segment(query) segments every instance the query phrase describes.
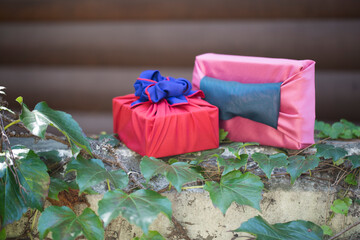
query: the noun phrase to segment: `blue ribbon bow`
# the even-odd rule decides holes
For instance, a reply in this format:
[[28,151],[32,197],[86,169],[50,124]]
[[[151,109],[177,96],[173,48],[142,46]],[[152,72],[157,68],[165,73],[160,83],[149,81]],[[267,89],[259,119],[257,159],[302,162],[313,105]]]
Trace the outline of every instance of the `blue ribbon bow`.
[[131,107],[150,101],[154,103],[157,103],[163,99],[166,99],[169,104],[173,106],[174,105],[187,104],[188,102],[186,96],[190,97],[198,93],[200,90],[196,91],[192,91],[192,84],[187,80],[183,78],[163,77],[158,70],[147,70],[142,72],[137,80],[134,85],[135,91],[135,96],[140,97],[139,99],[131,103]]

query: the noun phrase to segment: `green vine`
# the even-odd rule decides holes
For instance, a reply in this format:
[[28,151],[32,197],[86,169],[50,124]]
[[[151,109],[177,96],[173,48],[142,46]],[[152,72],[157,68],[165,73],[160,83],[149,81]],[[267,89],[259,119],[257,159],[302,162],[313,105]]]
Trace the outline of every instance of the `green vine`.
[[5,131],[10,127],[22,121],[19,119],[17,120],[16,120],[10,123],[4,127],[4,131]]
[[353,139],[360,138],[360,126],[356,126],[355,124],[344,119],[341,119],[340,122],[333,123],[331,126],[330,124],[320,121],[316,121],[315,124],[315,130],[317,133],[317,137],[322,138],[341,139]]

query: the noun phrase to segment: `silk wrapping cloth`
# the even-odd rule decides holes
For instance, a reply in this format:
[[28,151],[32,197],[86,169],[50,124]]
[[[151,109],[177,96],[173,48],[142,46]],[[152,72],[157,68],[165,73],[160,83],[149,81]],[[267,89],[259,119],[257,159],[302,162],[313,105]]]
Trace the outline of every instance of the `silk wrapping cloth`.
[[[194,89],[201,89],[202,81],[213,78],[219,80],[230,82],[236,82],[247,85],[254,84],[276,83],[280,85],[280,91],[279,112],[277,118],[277,124],[270,126],[243,116],[235,116],[227,120],[220,120],[220,127],[228,131],[228,138],[233,141],[248,142],[257,142],[264,145],[294,149],[302,149],[314,143],[315,101],[315,84],[314,82],[315,62],[311,60],[296,60],[269,58],[238,56],[207,53],[196,57],[192,81]],[[208,93],[204,90],[206,97]]]
[[[187,95],[173,96],[168,96],[163,98],[159,98],[164,92],[169,93],[162,84],[165,84],[178,81],[172,77],[164,78],[156,71],[144,71],[140,76],[134,86],[136,89],[136,94],[131,94],[124,96],[113,98],[113,116],[114,132],[118,134],[121,141],[129,148],[143,156],[156,157],[162,157],[215,148],[219,147],[219,125],[218,108],[201,99],[203,95],[202,91],[191,91],[191,84],[189,81],[190,86],[185,86],[188,88]],[[159,90],[156,94],[153,92]]]

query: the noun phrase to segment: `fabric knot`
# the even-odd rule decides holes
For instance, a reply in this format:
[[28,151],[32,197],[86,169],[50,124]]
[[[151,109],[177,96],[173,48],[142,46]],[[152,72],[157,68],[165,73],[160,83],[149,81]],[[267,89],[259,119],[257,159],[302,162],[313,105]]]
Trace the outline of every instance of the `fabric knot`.
[[131,104],[131,107],[147,102],[157,103],[164,99],[166,99],[169,104],[173,106],[175,105],[188,104],[187,97],[191,97],[199,94],[200,97],[204,98],[204,93],[200,90],[196,91],[192,91],[192,84],[187,79],[181,78],[165,77],[161,76],[159,70],[147,70],[142,72],[137,80],[134,85],[135,91],[135,96],[140,98]]

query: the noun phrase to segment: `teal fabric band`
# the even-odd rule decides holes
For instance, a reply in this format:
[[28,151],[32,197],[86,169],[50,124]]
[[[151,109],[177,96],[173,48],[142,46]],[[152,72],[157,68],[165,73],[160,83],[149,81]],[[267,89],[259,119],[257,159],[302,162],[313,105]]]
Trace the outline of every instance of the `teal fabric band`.
[[283,82],[274,83],[246,84],[233,81],[225,81],[205,76],[205,77],[201,79],[200,88],[205,93],[205,100],[219,108],[220,120],[227,120],[237,116],[240,116],[272,127],[276,129],[277,128],[280,105],[280,87]]

